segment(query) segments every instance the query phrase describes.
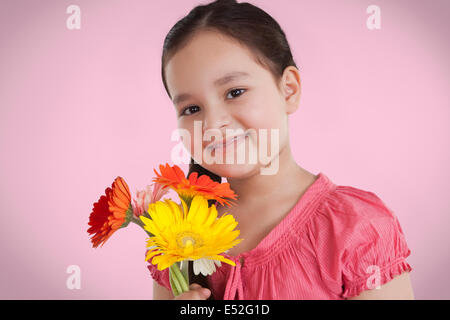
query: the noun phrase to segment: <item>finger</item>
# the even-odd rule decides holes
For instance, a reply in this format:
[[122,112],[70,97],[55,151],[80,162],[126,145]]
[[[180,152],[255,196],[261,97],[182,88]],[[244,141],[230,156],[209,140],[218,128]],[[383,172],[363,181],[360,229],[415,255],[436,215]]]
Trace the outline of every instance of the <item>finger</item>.
[[191,289],[191,290],[180,295],[175,298],[177,300],[205,300],[210,296],[211,292],[210,290],[206,288],[202,288],[202,287],[198,285],[193,287],[195,287],[195,289]]
[[206,300],[211,294],[211,292],[208,288],[204,288],[200,285],[196,283],[194,283],[190,285],[190,290],[194,290],[199,292],[201,296],[204,296]]
[[211,294],[209,289],[200,287],[200,288],[193,290],[190,291],[191,295],[190,299],[195,300],[206,300],[210,295]]
[[208,299],[211,294],[211,291],[207,288],[203,288],[199,291],[201,291],[201,293],[206,301],[207,298]]
[[201,288],[201,285],[200,285],[196,283],[192,283],[189,287],[191,290],[195,290],[196,289]]
[[175,298],[177,300],[205,300],[202,294],[201,295],[198,291],[192,290],[191,291],[185,292]]

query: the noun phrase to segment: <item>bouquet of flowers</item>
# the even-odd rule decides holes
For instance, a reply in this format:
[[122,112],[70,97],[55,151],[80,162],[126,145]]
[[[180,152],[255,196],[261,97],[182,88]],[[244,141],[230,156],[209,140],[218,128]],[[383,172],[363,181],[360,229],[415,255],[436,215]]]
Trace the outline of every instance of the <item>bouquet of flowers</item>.
[[[219,183],[214,181],[207,175],[198,176],[197,172],[193,172],[187,177],[177,165],[171,166],[167,164],[159,166],[160,173],[154,170],[156,175],[153,179],[153,183],[144,190],[136,192],[136,198],[132,200],[128,185],[122,177],[117,177],[112,184],[93,206],[89,219],[89,227],[87,231],[91,236],[91,241],[94,248],[101,246],[119,229],[126,227],[132,222],[142,227],[149,236],[147,240],[147,251],[145,260],[157,266],[158,270],[169,268],[169,279],[174,297],[189,290],[188,261],[193,261],[193,268],[194,274],[211,275],[216,269],[216,265],[220,267],[222,262],[235,266],[235,263],[221,255],[226,251],[241,242],[242,239],[237,239],[240,230],[234,230],[237,223],[232,215],[225,213],[218,217],[216,205],[209,205],[207,200],[214,200],[218,203],[230,206],[237,196],[230,188],[228,183]],[[171,198],[162,199],[170,189],[175,190],[181,203],[174,202]]]

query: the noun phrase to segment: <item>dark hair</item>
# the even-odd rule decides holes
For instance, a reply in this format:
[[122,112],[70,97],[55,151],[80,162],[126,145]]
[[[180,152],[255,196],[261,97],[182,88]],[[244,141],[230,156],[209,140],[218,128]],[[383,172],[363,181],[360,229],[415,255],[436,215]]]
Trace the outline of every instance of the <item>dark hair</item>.
[[[249,49],[253,54],[256,62],[271,72],[278,89],[281,78],[286,67],[291,66],[296,66],[287,40],[284,32],[276,21],[271,16],[261,9],[249,3],[244,2],[239,3],[234,0],[217,0],[208,4],[196,6],[184,17],[175,24],[168,33],[164,41],[162,57],[161,73],[164,86],[168,95],[172,99],[166,83],[165,66],[174,54],[185,46],[199,31],[206,30],[217,31],[237,41]],[[191,159],[188,175],[193,172],[210,176],[214,181],[221,182],[221,177],[205,169]],[[204,287],[209,287],[206,277],[201,275],[195,276],[192,271],[192,262],[189,262],[189,275],[192,283],[198,283]],[[211,293],[210,299],[214,299]]]

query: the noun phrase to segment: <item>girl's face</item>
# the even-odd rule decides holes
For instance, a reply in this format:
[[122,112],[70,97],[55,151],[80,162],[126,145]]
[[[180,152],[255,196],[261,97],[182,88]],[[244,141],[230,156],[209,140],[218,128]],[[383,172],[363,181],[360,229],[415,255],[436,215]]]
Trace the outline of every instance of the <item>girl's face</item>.
[[[297,108],[300,93],[298,73],[296,67],[288,67],[291,72],[285,71],[282,80],[282,90],[278,88],[271,73],[256,62],[248,49],[235,41],[219,33],[211,31],[201,31],[184,47],[175,54],[168,62],[165,69],[167,85],[176,110],[179,128],[189,133],[190,139],[183,139],[183,143],[196,162],[217,175],[229,178],[243,178],[260,172],[261,168],[270,165],[267,160],[274,160],[289,143],[288,135],[287,116]],[[239,163],[236,156],[245,153],[245,161]],[[266,132],[266,141],[261,141],[261,130]],[[250,152],[256,157],[256,161],[250,161]],[[272,128],[278,132],[278,137],[274,136]],[[234,158],[226,158],[231,151]],[[216,163],[211,163],[214,158]]]

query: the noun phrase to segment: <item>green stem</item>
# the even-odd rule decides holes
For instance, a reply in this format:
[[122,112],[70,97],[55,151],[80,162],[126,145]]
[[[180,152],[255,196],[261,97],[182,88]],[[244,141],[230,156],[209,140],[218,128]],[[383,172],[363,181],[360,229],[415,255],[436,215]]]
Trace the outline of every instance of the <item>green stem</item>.
[[172,278],[170,276],[169,281],[170,279],[170,283],[172,290],[172,294],[173,292],[174,297],[176,297],[180,294],[176,287],[174,282]]
[[189,288],[186,280],[180,270],[177,263],[174,263],[171,267],[181,286],[182,291],[180,292],[185,292],[189,291]]
[[183,276],[186,281],[188,286],[189,286],[190,282],[188,268],[189,261],[188,260],[184,260],[180,262],[180,269]]
[[191,196],[180,196],[181,200],[182,198],[185,203],[186,203],[188,211],[189,211],[191,203],[193,199],[193,197]]
[[139,218],[135,218],[134,215],[131,219],[131,223],[132,222],[136,224],[142,228],[147,234],[149,237],[153,237],[153,234],[152,234],[146,230],[144,228],[144,224]]
[[169,267],[169,280],[172,290],[173,293],[175,297],[181,294],[181,285],[180,285],[178,280],[173,271],[172,267]]

